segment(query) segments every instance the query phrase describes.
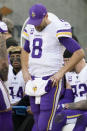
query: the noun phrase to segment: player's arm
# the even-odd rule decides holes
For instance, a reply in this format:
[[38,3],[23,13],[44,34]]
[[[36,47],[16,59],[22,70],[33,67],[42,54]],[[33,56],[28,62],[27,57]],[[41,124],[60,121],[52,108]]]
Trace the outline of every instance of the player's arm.
[[67,61],[67,64],[60,69],[55,75],[51,77],[52,82],[53,80],[53,85],[56,84],[57,86],[58,81],[63,77],[66,72],[71,71],[71,68],[72,70],[74,66],[85,56],[84,53],[83,49],[81,49],[80,45],[74,40],[72,38],[66,37],[63,37],[59,38],[60,43],[66,47],[66,49],[67,49],[72,53],[73,53],[72,57],[70,59],[68,63]]
[[31,77],[28,70],[28,66],[29,56],[30,49],[29,48],[29,41],[27,40],[25,40],[24,48],[22,50],[21,59],[22,67],[23,77],[26,83],[30,78],[31,80]]
[[79,110],[87,110],[87,100],[83,100],[78,102],[65,104],[65,108],[69,109],[73,109],[76,110],[74,109]]
[[[74,103],[73,100],[74,100],[74,96],[70,85],[67,81],[66,84],[66,89],[64,98],[66,102],[67,100],[67,104],[64,104],[64,107],[67,109],[80,110],[87,110],[87,100],[84,100],[77,102]],[[71,102],[70,103],[70,101],[71,101]]]
[[76,42],[73,38],[67,37],[61,37],[59,40],[66,48],[69,52],[73,53],[73,54],[69,61],[61,70],[62,71],[65,73],[69,71],[71,71],[72,68],[85,56],[84,53],[83,49],[81,48],[77,41]]
[[3,112],[7,112],[12,110],[11,106],[10,108],[6,109],[2,111],[0,111],[2,113]]

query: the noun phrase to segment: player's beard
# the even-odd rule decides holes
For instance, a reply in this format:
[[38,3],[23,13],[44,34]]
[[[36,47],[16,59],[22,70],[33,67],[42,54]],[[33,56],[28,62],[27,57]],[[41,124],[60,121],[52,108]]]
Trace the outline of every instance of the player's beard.
[[15,75],[16,74],[21,70],[21,66],[17,66],[19,67],[13,67],[13,71]]
[[47,26],[47,23],[46,23],[42,26],[35,26],[35,29],[40,32]]

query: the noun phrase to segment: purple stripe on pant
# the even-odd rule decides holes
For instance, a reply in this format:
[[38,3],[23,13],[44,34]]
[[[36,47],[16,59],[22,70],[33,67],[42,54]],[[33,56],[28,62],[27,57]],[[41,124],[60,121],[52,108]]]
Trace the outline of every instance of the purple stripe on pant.
[[[86,111],[77,110],[63,109],[61,107],[61,111],[59,113],[59,108],[57,111],[54,118],[52,129],[52,131],[58,131],[56,130],[61,131],[62,131],[62,129],[64,126],[65,124],[66,126],[67,120],[72,120],[70,119],[74,120],[74,119],[79,117],[77,115],[86,113],[84,112]],[[59,117],[58,114],[63,114],[63,119],[61,119],[61,122],[55,122],[55,120],[59,119],[56,117]],[[73,130],[76,131],[78,130]],[[67,117],[68,117],[68,118],[67,119]],[[70,118],[69,119],[69,117],[70,117]]]
[[35,125],[34,126],[32,131],[46,131],[47,126],[49,118],[50,117],[53,104],[54,93],[55,93],[56,88],[55,87],[51,89],[50,92],[49,92],[41,97],[41,104],[39,105],[40,104],[35,104],[35,98],[34,97],[30,97],[30,101],[31,109],[34,114]]
[[[41,96],[41,100],[40,104],[35,104],[35,97],[30,96],[30,101],[31,109],[34,115],[35,124],[34,125],[32,131],[46,131],[47,130],[48,122],[52,112],[52,109],[54,100],[54,96],[55,92],[56,92],[57,95],[58,91],[57,89],[57,93],[56,90],[56,87],[52,87],[52,84],[49,91],[50,92],[48,92],[44,95]],[[45,77],[42,79],[46,79],[45,80],[49,78],[50,77]],[[34,77],[31,78],[34,79]],[[54,104],[55,106],[55,103]]]

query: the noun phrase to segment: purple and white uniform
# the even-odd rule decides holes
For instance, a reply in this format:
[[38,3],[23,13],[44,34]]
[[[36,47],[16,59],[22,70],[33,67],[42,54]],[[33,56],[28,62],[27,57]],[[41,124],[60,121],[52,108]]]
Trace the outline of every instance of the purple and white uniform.
[[12,112],[10,111],[4,111],[10,108],[10,100],[9,99],[7,90],[3,82],[0,80],[0,130],[5,131],[13,131],[12,115]]
[[[63,52],[65,48],[64,47],[59,41],[58,38],[62,36],[63,37],[72,37],[71,28],[70,24],[66,22],[62,22],[59,20],[58,19],[58,23],[55,24],[55,22],[51,22],[44,30],[40,32],[36,31],[33,25],[29,25],[29,23],[25,28],[24,32],[22,36],[29,41],[29,47],[30,51],[29,58],[29,71],[31,75],[39,77],[49,76],[53,74],[59,70],[62,66],[63,60]],[[27,52],[27,45],[25,45],[24,48]],[[62,33],[61,31],[62,29]]]
[[[79,74],[75,74],[77,73],[73,72],[74,73],[70,72],[66,73],[66,80],[70,85],[71,86],[74,98],[74,101],[72,102],[78,102],[82,100],[86,100],[87,98],[87,76],[86,78],[87,72],[87,64],[81,71]],[[84,111],[79,110],[75,111],[77,110],[67,110],[65,111],[67,115],[67,123],[72,123],[76,121],[78,116],[79,116],[84,113],[86,112]],[[68,111],[70,112],[68,115]]]
[[[86,78],[87,72],[87,64],[81,71],[79,74],[77,74],[74,72],[70,72],[66,73],[66,80],[70,85],[72,89],[73,90],[68,89],[67,92],[68,90],[66,97],[60,101],[60,104],[75,102],[78,102],[83,100],[87,100],[87,76]],[[80,121],[80,118],[76,125],[73,131],[80,131],[78,130],[84,131],[84,127],[86,127],[87,125],[85,121],[85,120],[87,117],[87,111],[83,110],[79,110],[63,109],[61,104],[57,110],[55,116],[56,117],[58,113],[64,114],[64,115],[63,119],[64,118],[60,123],[56,123],[54,120],[53,124],[52,131],[56,131],[58,128],[58,131],[61,131],[64,125],[71,123],[76,123],[77,119],[80,115],[84,114],[84,118],[83,116]],[[72,96],[74,96],[73,98],[72,100]],[[83,120],[84,122],[81,121]],[[83,125],[80,124],[82,123]]]
[[77,102],[82,100],[86,100],[87,98],[87,76],[86,78],[87,72],[87,64],[81,71],[79,74],[73,73],[73,75],[69,72],[70,73],[66,73],[66,79],[67,81],[70,85],[72,89],[74,96],[74,102]]
[[[26,41],[23,49],[29,53],[29,71],[32,77],[33,75],[34,77],[35,80],[35,77],[39,77],[43,79],[48,79],[49,77],[59,71],[62,66],[63,62],[63,53],[66,46],[64,48],[63,44],[60,43],[59,38],[63,37],[66,38],[72,38],[71,27],[69,23],[67,22],[62,21],[58,19],[58,21],[56,20],[55,22],[53,21],[48,25],[40,32],[36,31],[33,25],[29,25],[28,23],[22,35],[25,39]],[[51,121],[52,119],[53,121],[54,114],[56,110],[57,104],[58,102],[56,98],[57,98],[58,94],[58,88],[52,88],[50,92],[45,94],[46,95],[41,96],[41,102],[39,106],[39,104],[35,104],[35,99],[34,97],[30,97],[31,108],[34,114],[35,124],[33,128],[33,131],[37,131],[38,130],[41,131],[45,131],[47,127],[47,123],[49,128]],[[36,130],[36,127],[38,127],[38,129]],[[43,120],[41,119],[43,116]],[[43,123],[44,120],[44,125]]]
[[22,97],[23,99],[23,95],[25,87],[25,83],[23,77],[22,71],[20,70],[16,75],[13,73],[13,69],[11,65],[9,65],[8,79],[6,88],[7,88],[9,95],[10,103],[13,104],[14,104],[20,101],[21,99]]

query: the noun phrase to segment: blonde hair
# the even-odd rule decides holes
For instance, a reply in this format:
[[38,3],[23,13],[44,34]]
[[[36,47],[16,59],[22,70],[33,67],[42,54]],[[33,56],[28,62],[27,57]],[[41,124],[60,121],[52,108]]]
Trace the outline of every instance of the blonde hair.
[[7,50],[8,53],[10,54],[16,52],[20,52],[20,54],[22,49],[21,46],[10,46]]

